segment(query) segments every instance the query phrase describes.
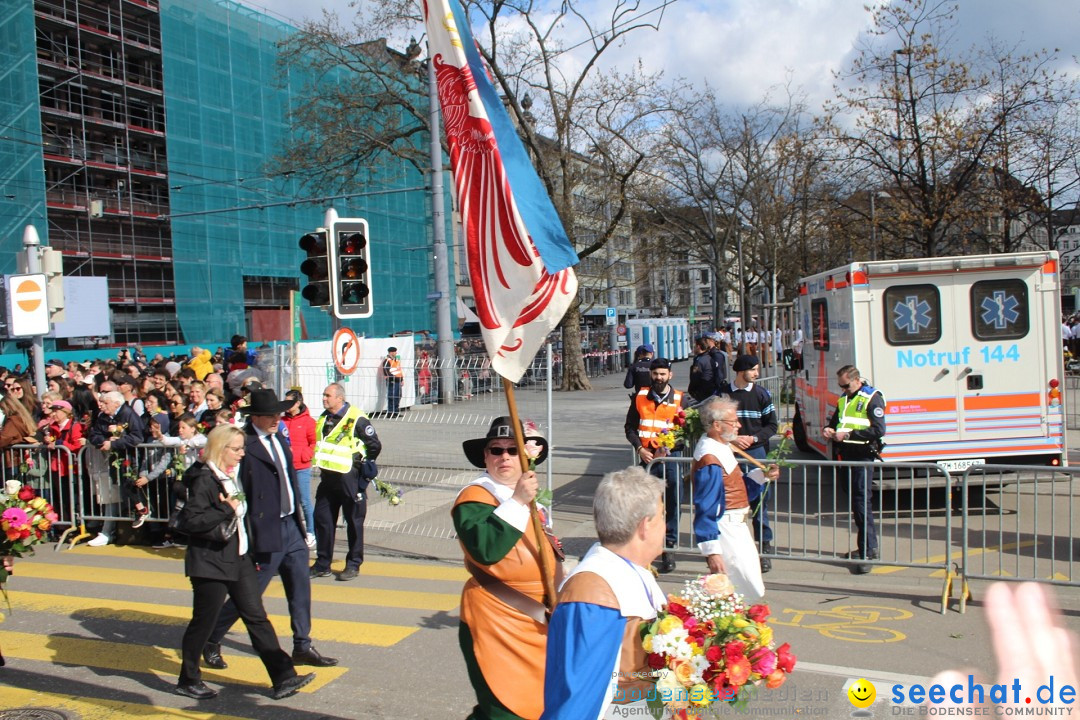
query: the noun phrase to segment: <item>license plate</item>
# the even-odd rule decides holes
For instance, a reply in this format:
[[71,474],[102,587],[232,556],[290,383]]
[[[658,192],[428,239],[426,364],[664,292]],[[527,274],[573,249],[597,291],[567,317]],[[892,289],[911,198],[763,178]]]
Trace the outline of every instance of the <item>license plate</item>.
[[945,461],[940,461],[935,463],[944,469],[951,472],[957,472],[965,470],[973,466],[982,465],[986,464],[986,460],[979,458],[966,459]]

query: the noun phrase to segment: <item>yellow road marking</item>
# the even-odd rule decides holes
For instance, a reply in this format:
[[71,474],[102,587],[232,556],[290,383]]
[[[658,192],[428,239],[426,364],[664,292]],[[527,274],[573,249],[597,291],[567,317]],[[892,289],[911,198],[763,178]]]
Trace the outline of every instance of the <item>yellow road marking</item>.
[[[89,699],[79,696],[30,690],[6,685],[0,698],[0,709],[13,709],[31,707],[46,707],[56,709],[79,717],[83,720],[114,720],[118,717],[165,717],[188,718],[199,720],[247,720],[243,718],[214,712],[200,712],[193,710],[147,704],[133,703],[97,698]],[[192,700],[193,707],[197,701]]]
[[[9,591],[13,603],[19,610],[53,613],[72,616],[76,614],[86,617],[111,619],[160,625],[179,626],[186,625],[191,619],[191,608],[183,606],[16,591]],[[416,632],[419,628],[384,624],[331,620],[317,618],[313,621],[311,635],[314,640],[389,647]],[[278,635],[290,639],[286,645],[291,645],[292,632],[289,616],[272,614],[268,615]],[[19,568],[30,567],[34,563],[22,563]],[[243,630],[240,623],[235,629]]]
[[[1025,541],[1018,543],[1008,543],[997,546],[974,548],[969,547],[968,552],[969,557],[991,552],[1000,552],[1039,545],[1038,541]],[[962,550],[956,550],[947,556],[943,554],[927,557],[913,561],[922,564],[942,564],[949,560],[960,560],[963,556]],[[887,574],[912,569],[908,567],[883,565],[873,568],[872,572],[878,574]],[[943,577],[943,571],[939,570],[930,576],[935,577]]]
[[[130,569],[118,569],[79,565],[68,565],[48,563],[21,563],[17,570],[19,577],[69,582],[73,581],[125,586],[129,587],[136,583],[139,587],[172,590],[191,590],[190,581],[179,572],[166,572],[139,571],[136,577]],[[343,587],[341,582],[330,585],[317,582],[312,584],[312,599],[316,601],[425,610],[449,611],[459,606],[460,594],[389,590],[360,587]],[[286,597],[281,582],[272,581],[263,596],[279,598]]]
[[[48,662],[53,664],[90,667],[117,671],[150,673],[166,679],[175,679],[180,674],[180,655],[176,649],[84,638],[0,631],[0,643],[6,656],[26,660]],[[217,683],[270,687],[270,680],[262,663],[257,657],[228,653],[229,670],[224,671],[202,670],[203,680]],[[326,668],[318,668],[315,679],[299,692],[314,692],[347,672],[349,668],[334,666]]]
[[[360,575],[398,578],[463,582],[469,578],[468,572],[463,568],[421,564],[374,561],[365,561],[360,568]],[[80,545],[68,553],[87,557],[102,556],[121,558],[178,561],[184,558],[185,550],[181,548],[172,548],[157,550],[143,546],[120,546],[112,545],[96,548]],[[332,569],[338,571],[344,569],[344,560],[333,564]]]

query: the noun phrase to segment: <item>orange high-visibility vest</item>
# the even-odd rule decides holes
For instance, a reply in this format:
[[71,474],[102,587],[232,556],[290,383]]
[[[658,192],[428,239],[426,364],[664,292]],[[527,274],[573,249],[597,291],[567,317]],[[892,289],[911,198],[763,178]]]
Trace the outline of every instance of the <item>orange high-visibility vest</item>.
[[649,399],[650,388],[642,388],[638,393],[635,399],[635,405],[639,415],[638,436],[643,447],[654,448],[658,446],[657,436],[673,426],[674,419],[681,407],[682,399],[682,393],[677,390],[673,391],[671,400],[656,404]]

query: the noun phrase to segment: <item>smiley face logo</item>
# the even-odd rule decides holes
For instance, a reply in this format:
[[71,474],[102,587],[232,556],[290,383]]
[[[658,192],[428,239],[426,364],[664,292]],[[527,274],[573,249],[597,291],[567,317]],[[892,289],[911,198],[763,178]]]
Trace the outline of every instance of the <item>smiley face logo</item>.
[[874,685],[865,679],[859,679],[848,687],[848,697],[853,706],[860,709],[870,707],[876,698],[876,689]]

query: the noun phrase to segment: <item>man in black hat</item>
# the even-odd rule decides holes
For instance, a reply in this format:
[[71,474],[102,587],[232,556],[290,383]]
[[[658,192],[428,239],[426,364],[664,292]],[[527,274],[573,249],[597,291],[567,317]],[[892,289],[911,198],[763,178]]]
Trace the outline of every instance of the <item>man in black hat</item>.
[[396,347],[390,346],[382,364],[382,374],[386,381],[387,393],[387,417],[398,417],[403,375],[403,371]]
[[[770,440],[778,431],[778,418],[771,394],[762,386],[755,383],[760,374],[760,361],[756,355],[739,355],[733,364],[734,376],[730,396],[738,405],[738,415],[740,426],[737,437],[731,444],[754,458],[761,460],[766,459]],[[747,485],[748,500],[755,510],[752,519],[756,538],[761,554],[773,554],[773,534],[767,511],[767,502],[757,502],[767,486],[750,481]],[[761,557],[761,571],[767,572],[771,571],[771,560],[767,557]],[[749,475],[752,468],[749,463],[740,460],[740,466],[745,476]]]
[[363,557],[363,527],[367,510],[365,490],[378,471],[375,462],[382,448],[374,427],[360,409],[345,401],[345,391],[342,385],[334,382],[323,391],[322,400],[325,410],[316,423],[316,444],[313,466],[320,468],[320,482],[316,492],[314,513],[317,556],[309,571],[311,577],[330,576],[338,515],[343,514],[346,525],[349,548],[345,560],[345,568],[336,578],[341,581],[356,579]]
[[[260,595],[264,592],[274,575],[280,574],[285,590],[294,635],[292,657],[295,664],[325,667],[338,664],[338,659],[323,656],[311,645],[311,592],[305,527],[298,486],[288,440],[279,431],[280,415],[292,405],[292,401],[279,401],[272,388],[252,391],[249,404],[239,410],[250,418],[245,430],[245,454],[239,466],[239,478],[247,501],[250,524],[250,550],[256,563]],[[227,666],[221,655],[220,644],[225,635],[240,616],[231,597],[221,611],[217,624],[203,650],[204,661],[209,667],[222,669]]]
[[[672,378],[671,361],[665,358],[655,358],[650,365],[651,385],[643,388],[633,397],[624,424],[625,436],[634,448],[641,466],[646,467],[655,459],[670,455],[679,456],[683,448],[681,440],[670,450],[660,442],[660,437],[665,431],[673,430],[679,410],[693,404],[693,398],[674,389],[669,385]],[[681,498],[679,489],[681,484],[682,474],[678,465],[658,463],[651,468],[652,475],[666,478],[667,489],[665,495],[666,529],[665,546],[669,549],[678,545],[678,529]],[[669,573],[675,569],[675,563],[670,553],[664,551],[657,570],[662,573]]]

